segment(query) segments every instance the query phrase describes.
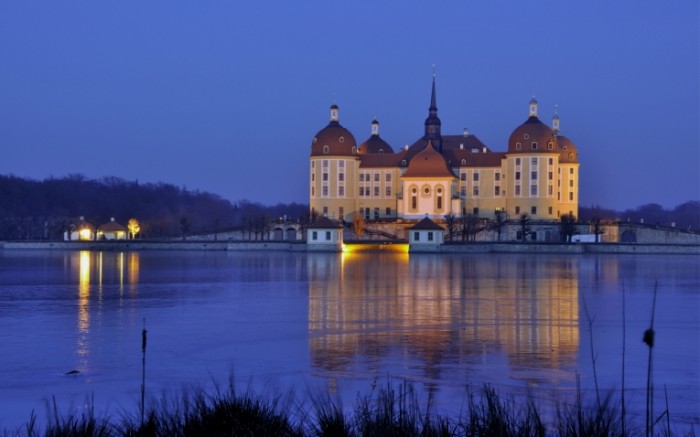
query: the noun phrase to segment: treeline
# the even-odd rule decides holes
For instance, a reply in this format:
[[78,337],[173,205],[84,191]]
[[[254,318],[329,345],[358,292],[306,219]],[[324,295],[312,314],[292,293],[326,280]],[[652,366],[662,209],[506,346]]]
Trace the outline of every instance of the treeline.
[[239,229],[254,223],[264,223],[273,221],[285,216],[292,221],[308,215],[308,205],[294,203],[266,206],[246,200],[231,202],[215,194],[182,188],[166,183],[141,183],[114,177],[89,179],[78,173],[61,178],[50,178],[39,180],[0,175],[0,240],[61,240],[65,231],[76,225],[81,217],[96,227],[107,222],[113,217],[116,221],[125,226],[130,218],[136,218],[140,224],[142,238],[161,238],[179,236],[184,234]]
[[696,231],[700,231],[700,201],[688,201],[677,206],[671,209],[666,209],[658,204],[647,204],[636,208],[620,211],[599,207],[601,206],[580,207],[578,221],[587,223],[597,218],[606,221],[641,223],[649,225],[657,226],[669,227],[673,226],[680,229]]

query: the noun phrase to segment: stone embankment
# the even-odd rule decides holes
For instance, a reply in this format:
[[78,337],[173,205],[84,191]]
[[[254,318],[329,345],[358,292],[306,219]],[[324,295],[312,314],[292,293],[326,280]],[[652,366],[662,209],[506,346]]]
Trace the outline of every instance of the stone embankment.
[[[441,253],[445,254],[496,253],[585,254],[669,254],[700,255],[700,244],[584,243],[559,244],[555,243],[481,243],[477,243],[413,246],[409,248],[409,253]],[[14,241],[0,242],[0,249],[13,250],[27,249],[48,250],[131,251],[162,250],[193,251],[273,251],[304,252],[312,250],[303,242],[275,241],[145,241],[123,240],[121,241],[96,241],[86,242],[82,241],[60,242],[18,242]],[[383,244],[381,252],[386,252],[389,245]],[[356,245],[348,244],[349,248]],[[331,251],[337,251],[334,247]]]

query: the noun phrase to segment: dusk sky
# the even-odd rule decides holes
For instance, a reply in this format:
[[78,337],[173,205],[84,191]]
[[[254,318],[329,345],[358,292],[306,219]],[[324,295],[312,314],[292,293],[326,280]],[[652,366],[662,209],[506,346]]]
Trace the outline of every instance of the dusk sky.
[[163,182],[214,193],[232,201],[247,199],[267,204],[282,202],[308,202],[308,158],[313,135],[327,124],[333,98],[340,107],[340,122],[362,143],[370,134],[370,123],[376,115],[382,136],[395,150],[420,138],[428,109],[433,65],[437,72],[437,104],[444,134],[460,134],[465,127],[494,151],[506,151],[509,133],[528,118],[528,102],[534,93],[539,102],[540,119],[549,125],[557,104],[563,133],[578,146],[581,164],[580,205],[626,209],[653,202],[672,207],[689,200],[700,200],[700,11],[698,0],[648,1],[501,1],[294,1],[147,1],[57,1],[53,2],[5,1],[0,4],[0,173],[36,179],[79,173],[93,179],[112,175],[141,182]]

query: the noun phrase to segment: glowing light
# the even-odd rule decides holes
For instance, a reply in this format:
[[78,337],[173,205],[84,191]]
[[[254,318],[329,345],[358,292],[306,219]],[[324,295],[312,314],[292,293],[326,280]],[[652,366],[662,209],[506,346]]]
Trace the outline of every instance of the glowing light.
[[91,230],[88,228],[84,228],[79,230],[79,238],[82,240],[90,240],[91,238]]
[[405,243],[360,243],[356,244],[343,244],[342,249],[343,253],[372,252],[384,252],[405,253],[409,253],[409,244]]

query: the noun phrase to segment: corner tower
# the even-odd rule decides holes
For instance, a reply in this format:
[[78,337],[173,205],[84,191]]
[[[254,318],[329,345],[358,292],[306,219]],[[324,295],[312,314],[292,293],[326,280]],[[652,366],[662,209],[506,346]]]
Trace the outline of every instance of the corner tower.
[[425,121],[425,130],[424,139],[431,141],[439,153],[442,153],[443,149],[443,145],[441,131],[441,122],[437,115],[438,111],[436,104],[436,76],[433,72],[431,98],[428,116]]

